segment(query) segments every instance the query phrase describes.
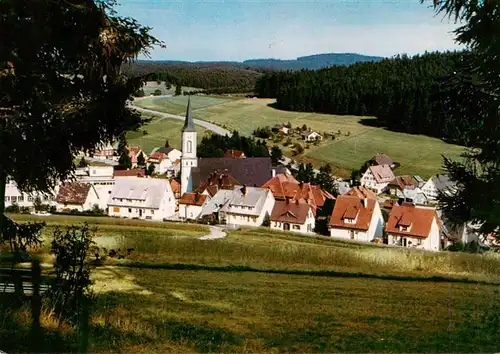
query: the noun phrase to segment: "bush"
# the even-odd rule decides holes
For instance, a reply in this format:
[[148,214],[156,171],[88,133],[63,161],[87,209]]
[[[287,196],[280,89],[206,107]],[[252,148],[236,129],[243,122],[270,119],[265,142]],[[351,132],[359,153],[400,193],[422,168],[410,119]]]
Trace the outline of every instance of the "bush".
[[10,213],[20,213],[20,208],[18,204],[17,203],[13,203],[13,204],[5,208],[5,212]]
[[287,138],[287,139],[283,145],[286,146],[288,146],[292,144],[292,142],[291,138]]
[[303,153],[304,152],[304,148],[300,143],[296,143],[293,145],[294,153],[295,155],[299,155]]
[[272,133],[269,127],[260,127],[253,131],[252,135],[259,138],[268,139],[271,135],[272,137]]

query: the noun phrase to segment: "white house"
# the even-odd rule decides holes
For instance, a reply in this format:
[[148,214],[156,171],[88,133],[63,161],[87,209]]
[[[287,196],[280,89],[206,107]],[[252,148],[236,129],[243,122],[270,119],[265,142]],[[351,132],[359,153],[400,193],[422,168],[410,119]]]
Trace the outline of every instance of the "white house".
[[107,208],[107,202],[115,183],[114,174],[114,167],[111,165],[102,164],[102,163],[89,162],[89,166],[82,168],[77,168],[75,175],[76,181],[82,183],[88,183],[92,185],[97,193],[99,198],[99,208],[106,210]]
[[204,205],[208,202],[209,198],[207,195],[198,193],[188,192],[190,193],[184,193],[181,197],[178,202],[179,210],[179,217],[183,219],[190,219],[194,220],[198,219],[201,215]]
[[279,200],[275,201],[274,207],[271,214],[270,221],[270,225],[271,229],[296,232],[305,234],[314,233],[315,219],[313,207],[303,199],[296,199],[294,202],[287,199],[283,201]]
[[435,251],[441,250],[441,223],[435,208],[419,207],[411,203],[404,203],[401,205],[394,205],[389,216],[388,222],[385,227],[385,231],[387,235],[388,244],[391,245]]
[[139,155],[143,154],[144,162],[147,162],[148,158],[148,157],[144,151],[138,146],[130,146],[128,147],[127,147],[132,166],[132,168],[134,168],[138,167],[138,161]]
[[233,191],[230,201],[223,206],[219,213],[220,218],[230,225],[249,226],[257,227],[262,225],[266,217],[270,217],[275,201],[273,194],[269,189],[260,188],[256,187],[236,186]]
[[93,153],[91,157],[102,160],[112,160],[117,161],[119,157],[116,155],[116,151],[112,145],[108,143],[107,144],[103,144],[99,145]]
[[11,205],[15,204],[19,206],[32,209],[34,205],[35,200],[37,196],[42,204],[46,204],[51,206],[56,204],[55,201],[55,196],[57,194],[59,187],[57,186],[53,194],[50,193],[46,194],[34,192],[35,193],[29,193],[21,192],[13,181],[8,181],[6,185],[5,196],[5,207],[13,206]]
[[161,148],[152,153],[148,160],[148,168],[151,163],[155,166],[154,172],[160,174],[164,174],[168,172],[173,170],[173,166],[176,161],[180,159],[182,154],[178,149],[170,148]]
[[389,165],[376,165],[374,166],[369,166],[363,175],[361,179],[361,185],[370,189],[376,193],[379,194],[384,192],[389,184],[395,177],[393,172]]
[[212,218],[220,222],[221,220],[219,213],[222,208],[232,199],[234,187],[231,189],[219,189],[211,198],[207,188],[202,194],[208,196],[206,203],[202,207],[201,216],[202,218],[207,217]]
[[56,209],[59,211],[70,211],[74,209],[81,211],[91,210],[96,205],[101,205],[98,193],[92,184],[88,183],[72,182],[63,182],[60,186],[55,200],[56,202]]
[[303,140],[308,141],[313,141],[322,140],[322,136],[318,133],[314,131],[306,131],[301,133]]
[[146,178],[136,177],[129,177],[127,178],[118,178],[108,201],[108,212],[109,216],[128,218],[135,218],[157,220],[162,220],[175,214],[176,203],[169,180],[165,179]]
[[435,175],[430,178],[421,188],[424,193],[428,199],[433,200],[437,199],[439,192],[449,192],[453,190],[455,183],[451,181],[447,175]]
[[345,195],[338,196],[330,219],[329,231],[331,237],[355,240],[357,241],[370,242],[383,236],[384,222],[382,212],[378,202],[370,191],[366,191],[362,188],[357,188],[354,194],[353,189]]

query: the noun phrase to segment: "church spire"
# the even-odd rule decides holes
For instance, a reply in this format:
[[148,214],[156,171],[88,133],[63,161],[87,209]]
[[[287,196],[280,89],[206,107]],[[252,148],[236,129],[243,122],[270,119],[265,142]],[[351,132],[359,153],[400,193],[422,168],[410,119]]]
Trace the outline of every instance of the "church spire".
[[182,132],[196,132],[192,117],[191,106],[190,97],[189,95],[188,101],[186,115],[185,122],[183,127]]

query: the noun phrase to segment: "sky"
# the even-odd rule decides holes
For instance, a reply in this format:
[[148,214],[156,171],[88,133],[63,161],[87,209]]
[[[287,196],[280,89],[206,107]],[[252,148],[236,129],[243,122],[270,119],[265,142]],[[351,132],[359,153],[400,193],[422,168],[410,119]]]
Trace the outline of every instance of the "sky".
[[[239,61],[260,58],[294,59],[300,56],[331,52],[340,53],[345,52],[388,57],[404,53],[411,55],[428,51],[461,49],[453,40],[453,31],[458,25],[440,15],[436,16],[429,0],[422,4],[418,0],[227,0],[119,0],[117,11],[119,15],[135,18],[141,24],[152,28],[152,34],[166,44],[166,48],[155,48],[150,53],[150,59],[160,60],[207,61]],[[140,59],[149,59],[141,55]]]

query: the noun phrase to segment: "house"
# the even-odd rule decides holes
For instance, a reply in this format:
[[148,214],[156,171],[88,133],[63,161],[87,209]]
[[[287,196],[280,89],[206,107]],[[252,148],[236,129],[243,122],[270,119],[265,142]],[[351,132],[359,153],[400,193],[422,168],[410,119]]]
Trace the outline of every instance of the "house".
[[38,193],[40,192],[28,193],[20,191],[15,183],[15,182],[9,180],[6,184],[5,195],[5,207],[8,207],[14,205],[25,208],[33,209],[36,198],[38,198],[42,204],[45,204],[50,206],[55,205],[55,197],[57,194],[59,187],[56,187],[54,193]]
[[169,180],[165,179],[133,177],[126,178],[118,178],[108,201],[108,210],[109,216],[128,218],[134,218],[156,220],[161,220],[173,216],[175,213],[176,204]]
[[139,146],[129,146],[128,149],[130,160],[131,160],[132,168],[136,168],[138,165],[138,158],[140,154],[142,154],[145,162],[147,161],[148,157],[142,150]]
[[118,156],[116,155],[116,151],[112,145],[108,143],[109,144],[103,144],[98,146],[94,152],[92,153],[92,157],[96,159],[103,160],[118,160]]
[[377,200],[374,196],[372,192],[365,189],[357,189],[344,195],[338,196],[332,213],[330,219],[329,229],[331,237],[355,240],[358,241],[369,242],[383,237],[384,221],[381,209]]
[[484,241],[479,231],[481,224],[465,223],[460,224],[462,225],[453,225],[445,216],[442,210],[438,209],[436,210],[442,227],[442,232],[443,236],[446,240],[448,245],[459,242],[465,244],[475,241],[480,242]]
[[455,183],[449,179],[448,175],[438,175],[433,176],[422,186],[422,190],[429,200],[436,200],[440,192],[444,193],[447,192],[452,192],[455,185]]
[[369,165],[376,166],[387,165],[392,169],[393,169],[399,166],[399,163],[396,162],[391,159],[388,155],[380,153],[378,153],[374,156],[368,161]]
[[63,182],[60,186],[57,195],[55,199],[56,203],[56,209],[59,211],[70,211],[75,209],[81,212],[92,209],[95,206],[101,205],[99,196],[93,185],[89,183],[71,182]]
[[146,177],[146,172],[144,168],[134,168],[136,169],[120,170],[114,170],[114,174],[113,175],[115,179],[118,178],[122,178],[129,177],[133,178],[142,177]]
[[425,205],[429,203],[429,201],[427,197],[420,188],[416,188],[414,189],[405,189],[403,192],[403,196],[404,200],[408,202],[412,202],[417,205]]
[[289,128],[286,126],[277,124],[271,128],[271,132],[272,131],[276,133],[280,133],[283,135],[288,135],[290,132],[290,128]]
[[151,154],[151,155],[148,159],[148,168],[152,163],[154,166],[154,172],[160,174],[164,174],[169,172],[173,170],[173,166],[176,161],[180,159],[181,155],[181,151],[173,148],[161,148]]
[[436,251],[441,250],[441,224],[435,208],[419,207],[411,203],[404,203],[401,205],[395,205],[392,209],[385,227],[385,231],[387,235],[387,241],[389,245],[398,245],[398,246]]
[[315,221],[314,208],[303,199],[298,199],[292,201],[288,200],[276,200],[270,218],[270,225],[271,229],[296,232],[305,234],[310,233],[314,233]]
[[311,141],[315,141],[322,140],[322,136],[318,133],[314,131],[305,131],[301,133],[302,139],[309,142]]
[[219,213],[222,208],[233,198],[234,188],[231,189],[220,189],[211,197],[207,199],[206,203],[202,206],[202,210],[200,216],[203,219],[213,220],[217,222],[221,223],[225,220],[221,220]]
[[242,186],[236,186],[233,190],[230,201],[220,209],[219,214],[221,221],[224,220],[226,224],[232,225],[257,227],[262,225],[266,217],[270,217],[272,210],[274,206],[275,200],[271,191],[263,188]]
[[334,198],[331,194],[322,190],[320,186],[299,182],[290,174],[286,173],[277,175],[269,180],[260,187],[266,188],[272,191],[273,195],[276,200],[290,200],[303,199],[307,202],[315,209],[323,207],[326,201]]
[[232,150],[228,150],[224,153],[224,157],[228,158],[244,158],[246,157],[243,151],[235,150],[234,150],[230,149]]
[[339,195],[343,195],[347,193],[351,188],[349,182],[343,181],[335,181],[334,184],[337,190]]
[[412,178],[414,177],[407,175],[402,176],[398,176],[388,183],[388,190],[389,194],[394,195],[400,197],[404,197],[404,190],[415,190],[418,186],[418,182]]
[[224,171],[223,172],[215,171],[209,175],[206,181],[203,181],[200,185],[197,190],[199,193],[207,195],[212,197],[220,190],[233,190],[236,185],[241,185],[233,176]]
[[423,186],[426,182],[421,176],[417,175],[415,175],[414,178],[417,183],[418,188],[422,188]]
[[87,167],[77,168],[75,172],[76,181],[82,183],[89,183],[93,186],[99,197],[99,208],[105,210],[107,209],[107,202],[115,183],[114,174],[115,174],[114,167],[110,165],[94,161],[89,161]]
[[179,217],[183,219],[190,219],[194,220],[198,219],[201,215],[202,209],[205,204],[209,198],[207,195],[200,194],[196,192],[187,192],[189,193],[184,193],[181,197],[178,202],[179,208]]
[[389,165],[376,165],[374,166],[369,166],[363,175],[361,179],[361,185],[370,189],[376,193],[379,194],[384,192],[389,184],[395,177],[392,170]]

